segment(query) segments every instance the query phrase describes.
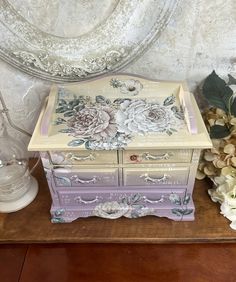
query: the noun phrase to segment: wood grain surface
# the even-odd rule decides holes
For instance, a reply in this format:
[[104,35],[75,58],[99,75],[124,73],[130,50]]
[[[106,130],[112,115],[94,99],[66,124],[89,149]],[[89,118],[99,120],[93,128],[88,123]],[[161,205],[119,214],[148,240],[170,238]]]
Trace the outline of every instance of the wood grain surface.
[[59,245],[56,244],[52,245],[33,245],[29,247],[21,277],[20,282],[59,282],[88,282],[111,282],[172,282],[236,282],[236,277],[235,270],[236,244],[175,244],[155,244],[80,244],[69,244]]
[[23,267],[26,254],[27,253],[28,245],[1,245],[0,248],[0,281],[3,282],[14,282],[19,281]]
[[177,243],[222,242],[236,242],[236,232],[229,228],[229,221],[220,214],[219,205],[212,202],[207,194],[207,190],[211,185],[205,181],[196,181],[194,192],[194,199],[196,207],[195,221],[189,222],[175,222],[168,219],[151,216],[135,219],[122,218],[115,220],[111,220],[93,217],[85,219],[79,219],[71,223],[63,224],[51,224],[49,209],[50,211],[51,200],[46,180],[41,166],[40,165],[34,174],[40,185],[39,193],[34,202],[20,211],[8,214],[0,214],[0,243],[86,243],[90,242],[97,243]]

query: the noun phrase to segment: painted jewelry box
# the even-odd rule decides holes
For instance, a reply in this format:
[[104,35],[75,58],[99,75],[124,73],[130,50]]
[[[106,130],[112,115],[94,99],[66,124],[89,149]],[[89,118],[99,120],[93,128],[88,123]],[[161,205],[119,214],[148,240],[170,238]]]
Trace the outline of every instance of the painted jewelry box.
[[193,220],[195,210],[192,195],[196,172],[201,149],[211,147],[211,143],[200,113],[193,96],[189,92],[184,82],[164,82],[150,80],[129,75],[112,75],[101,79],[82,83],[59,86],[54,85],[42,110],[37,124],[29,145],[29,151],[40,151],[41,157],[52,198],[51,214],[53,222],[70,222],[81,217],[96,216],[113,219],[123,216],[133,218],[149,215],[169,218],[175,220]]

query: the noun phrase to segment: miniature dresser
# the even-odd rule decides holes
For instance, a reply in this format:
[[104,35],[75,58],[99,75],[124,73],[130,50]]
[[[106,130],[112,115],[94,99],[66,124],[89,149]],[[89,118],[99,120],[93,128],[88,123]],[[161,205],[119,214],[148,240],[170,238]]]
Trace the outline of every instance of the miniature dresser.
[[149,215],[169,218],[177,221],[194,219],[194,206],[192,195],[196,171],[201,149],[211,147],[211,142],[209,138],[194,98],[188,91],[186,85],[180,82],[159,82],[133,76],[123,75],[113,75],[94,81],[60,86],[53,86],[43,108],[29,145],[29,151],[40,151],[42,161],[46,175],[52,199],[51,214],[53,222],[70,222],[78,218],[93,216],[114,219],[123,216],[133,218]]

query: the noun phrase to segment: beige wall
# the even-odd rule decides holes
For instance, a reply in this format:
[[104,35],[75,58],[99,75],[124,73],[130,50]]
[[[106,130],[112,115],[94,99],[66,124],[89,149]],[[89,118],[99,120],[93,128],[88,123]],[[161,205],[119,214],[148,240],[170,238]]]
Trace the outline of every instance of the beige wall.
[[[159,39],[135,62],[122,71],[144,75],[144,76],[160,79],[181,80],[186,79],[192,91],[214,68],[220,75],[225,76],[229,73],[236,73],[236,0],[183,0],[168,26]],[[4,62],[0,61],[0,88],[8,106],[11,111],[10,113],[18,125],[29,131],[33,130],[42,101],[49,91],[50,83],[30,76],[12,68]]]

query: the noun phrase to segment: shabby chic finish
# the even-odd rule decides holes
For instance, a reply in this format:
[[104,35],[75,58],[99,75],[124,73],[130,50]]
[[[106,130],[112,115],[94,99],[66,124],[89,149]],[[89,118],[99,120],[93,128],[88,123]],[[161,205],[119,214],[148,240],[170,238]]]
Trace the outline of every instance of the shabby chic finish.
[[[20,8],[19,1],[12,1],[2,0],[0,3],[0,31],[1,35],[0,44],[0,55],[2,59],[14,66],[30,74],[35,75],[41,78],[56,81],[76,81],[86,79],[119,69],[130,62],[146,48],[152,42],[154,38],[158,37],[166,26],[180,0],[170,0],[166,1],[162,0],[138,0],[130,1],[126,0],[100,1],[98,5],[94,0],[90,3],[91,7],[84,8],[84,12],[87,16],[88,28],[85,28],[85,18],[81,16],[78,27],[82,21],[82,29],[79,35],[66,37],[54,32],[56,28],[41,30],[41,21],[38,20],[37,14],[43,6],[47,14],[50,9],[54,12],[61,6],[65,5],[64,1],[55,0],[50,4],[43,0],[39,1],[38,6],[32,1],[27,1],[26,6],[27,14],[24,8]],[[83,1],[72,2],[73,5],[69,11],[87,6]],[[53,18],[53,14],[47,16],[46,20],[50,22]],[[96,9],[102,10],[100,15],[95,14]],[[33,10],[36,16],[30,16]]]
[[210,147],[211,143],[195,101],[182,82],[158,82],[128,75],[114,75],[95,81],[59,87],[53,86],[39,119],[29,146],[29,150],[39,150],[50,189],[53,202],[51,208],[52,222],[70,222],[81,217],[96,216],[113,219],[123,216],[130,218],[135,218],[148,215],[167,217],[174,220],[193,220],[195,210],[192,198],[194,180],[201,148]]

